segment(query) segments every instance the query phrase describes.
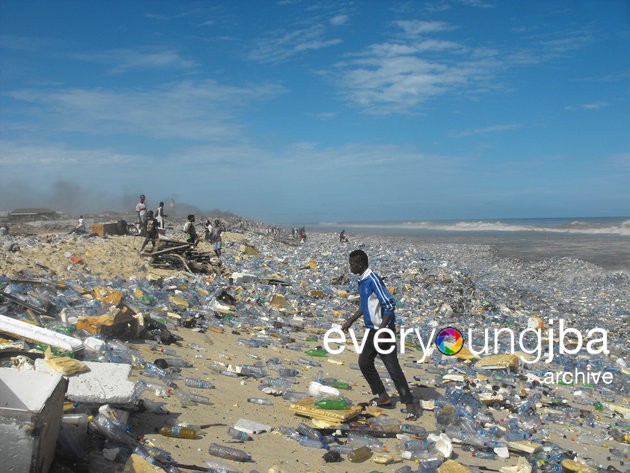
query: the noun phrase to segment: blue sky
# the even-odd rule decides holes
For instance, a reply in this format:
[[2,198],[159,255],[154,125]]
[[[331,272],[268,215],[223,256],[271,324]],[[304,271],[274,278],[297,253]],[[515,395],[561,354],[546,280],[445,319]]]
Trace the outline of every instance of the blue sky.
[[271,222],[454,219],[628,215],[630,205],[630,4],[626,1],[532,1],[440,0],[423,2],[347,1],[251,1],[209,2],[179,1],[0,1],[0,211],[22,204],[46,206],[64,189],[74,192],[73,210],[80,212],[119,206],[123,200],[132,207],[138,194],[146,193],[150,207],[171,197],[208,209],[216,208]]

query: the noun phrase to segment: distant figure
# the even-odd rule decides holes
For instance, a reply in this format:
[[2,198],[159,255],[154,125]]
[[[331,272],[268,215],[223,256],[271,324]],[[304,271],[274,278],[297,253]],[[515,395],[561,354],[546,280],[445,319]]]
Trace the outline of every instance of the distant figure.
[[345,229],[343,229],[340,233],[339,237],[339,241],[340,243],[344,243],[349,241],[345,234]]
[[210,240],[212,229],[212,224],[210,220],[208,219],[207,218],[204,224],[204,240],[210,242]]
[[9,227],[5,224],[1,225],[0,226],[0,236],[5,236],[9,234]]
[[151,252],[153,252],[155,248],[158,235],[158,224],[157,219],[155,219],[153,215],[153,211],[149,210],[147,213],[146,232],[146,236],[144,241],[140,249],[141,253],[150,240],[152,244]]
[[159,205],[156,211],[155,216],[156,219],[158,223],[158,229],[163,230],[165,229],[164,217],[168,217],[164,213],[164,202],[159,202]]
[[140,195],[139,200],[136,206],[136,211],[138,215],[138,222],[140,226],[140,236],[146,236],[146,231],[147,211],[147,207],[145,203],[145,195]]
[[185,238],[188,243],[195,246],[198,242],[198,236],[194,225],[195,217],[192,213],[187,216],[187,221],[184,225],[183,230],[185,234]]
[[74,234],[83,234],[87,233],[87,231],[85,225],[83,216],[81,215],[78,222],[77,226],[69,233]]
[[213,244],[213,248],[217,257],[221,258],[222,240],[221,233],[226,230],[224,225],[219,219],[215,219],[214,225],[212,227],[210,234],[209,241]]
[[306,232],[304,227],[300,227],[298,230],[298,239],[299,243],[304,243],[306,240]]

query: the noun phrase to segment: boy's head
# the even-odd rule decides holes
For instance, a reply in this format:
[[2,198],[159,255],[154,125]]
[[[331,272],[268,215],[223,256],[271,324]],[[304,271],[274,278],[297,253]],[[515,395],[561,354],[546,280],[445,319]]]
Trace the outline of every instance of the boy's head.
[[189,214],[187,217],[187,220],[191,222],[194,222],[195,220],[195,216],[193,214]]
[[154,211],[150,210],[147,213],[148,217],[151,218],[153,217],[153,212]]
[[159,202],[159,207],[163,207],[164,206],[164,202]]
[[145,195],[140,195],[140,202],[144,202],[145,200]]
[[367,254],[362,250],[358,249],[351,252],[349,256],[349,261],[350,269],[353,274],[362,274],[369,266],[369,262]]

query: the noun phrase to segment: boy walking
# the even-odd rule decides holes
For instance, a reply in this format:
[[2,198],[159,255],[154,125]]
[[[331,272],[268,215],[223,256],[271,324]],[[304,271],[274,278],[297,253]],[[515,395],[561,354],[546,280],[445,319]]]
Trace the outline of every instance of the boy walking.
[[141,247],[140,252],[142,253],[146,245],[150,242],[152,243],[151,252],[153,252],[155,248],[158,235],[158,221],[154,218],[153,213],[150,209],[147,214],[146,227],[146,236],[144,241]]
[[367,254],[362,250],[355,250],[349,254],[349,263],[351,272],[360,276],[358,286],[361,300],[360,305],[355,314],[345,321],[341,328],[345,333],[358,318],[363,317],[366,329],[368,332],[363,350],[359,356],[359,366],[364,377],[370,386],[373,395],[378,396],[371,400],[371,405],[382,406],[390,406],[392,402],[375,367],[374,361],[377,355],[381,358],[399,394],[401,402],[406,404],[406,420],[416,420],[419,416],[418,406],[414,402],[412,394],[398,360],[396,343],[395,339],[391,342],[386,336],[378,340],[379,353],[375,339],[378,329],[389,329],[393,331],[395,327],[395,302],[380,277],[369,268],[369,262]]

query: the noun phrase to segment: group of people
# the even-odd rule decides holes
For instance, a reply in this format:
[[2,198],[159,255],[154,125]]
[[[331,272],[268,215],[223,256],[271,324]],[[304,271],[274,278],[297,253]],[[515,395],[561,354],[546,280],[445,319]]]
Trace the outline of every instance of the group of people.
[[304,243],[306,240],[306,232],[304,227],[294,228],[296,227],[292,228],[292,238],[297,240],[301,243]]
[[[136,206],[136,211],[138,215],[138,220],[140,228],[140,234],[146,237],[141,247],[140,251],[141,253],[150,241],[152,243],[151,252],[154,251],[159,232],[165,229],[165,224],[164,203],[160,202],[155,214],[151,210],[147,210],[146,199],[145,195],[140,195],[139,201]],[[221,235],[226,229],[225,225],[218,219],[215,219],[213,224],[208,218],[204,225],[204,239],[213,245],[213,249],[217,257],[221,258],[222,244],[222,239]],[[199,236],[195,227],[195,214],[189,214],[183,228],[184,235],[186,242],[192,245],[197,245],[200,240]]]
[[[215,219],[213,224],[208,218],[204,224],[204,240],[212,244],[215,253],[217,257],[221,258],[222,240],[221,235],[226,229],[224,224],[219,219]],[[195,217],[192,213],[187,216],[187,221],[184,225],[183,229],[186,241],[192,245],[197,245],[200,240],[195,227]]]
[[159,231],[165,229],[165,222],[164,218],[168,216],[164,212],[164,202],[159,202],[159,205],[155,213],[147,208],[145,195],[140,195],[136,208],[140,230],[140,235],[146,237],[141,247],[140,252],[142,252],[147,244],[151,241],[152,245],[151,252],[155,249]]

